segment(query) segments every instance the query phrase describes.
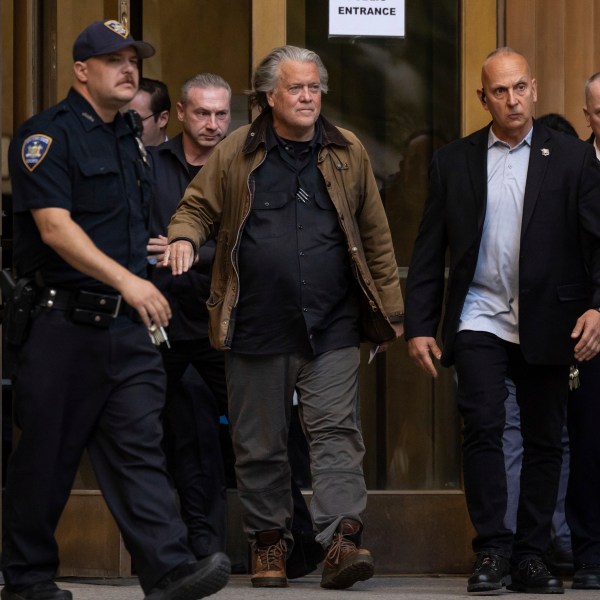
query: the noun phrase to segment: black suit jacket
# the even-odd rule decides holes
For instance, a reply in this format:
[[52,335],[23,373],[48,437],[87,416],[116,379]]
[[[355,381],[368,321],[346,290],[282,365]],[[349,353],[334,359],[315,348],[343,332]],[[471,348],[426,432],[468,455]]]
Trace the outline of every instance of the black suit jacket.
[[[534,122],[524,201],[519,262],[519,330],[521,350],[526,360],[533,364],[570,364],[573,360],[574,341],[569,337],[577,319],[588,308],[600,306],[600,164],[596,159],[593,147],[571,136],[561,134]],[[453,348],[462,308],[476,268],[486,208],[488,127],[444,147],[434,155],[430,173],[430,190],[409,270],[406,292],[405,335],[407,339],[418,336],[435,336],[441,319],[445,286],[445,259],[448,250],[449,266],[442,337],[444,345],[441,363],[447,367],[454,362]]]

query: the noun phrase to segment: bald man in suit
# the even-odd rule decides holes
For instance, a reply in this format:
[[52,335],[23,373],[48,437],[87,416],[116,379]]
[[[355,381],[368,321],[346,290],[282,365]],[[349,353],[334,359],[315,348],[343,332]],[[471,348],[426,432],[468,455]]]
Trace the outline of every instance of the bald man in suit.
[[[482,87],[477,92],[483,108],[491,113],[492,124],[465,138],[447,145],[437,152],[431,165],[430,190],[408,275],[405,329],[410,357],[429,374],[436,377],[435,358],[444,366],[455,366],[458,378],[457,402],[464,422],[463,460],[466,501],[477,534],[472,544],[477,557],[467,588],[470,593],[508,588],[520,592],[563,593],[562,579],[551,574],[541,559],[550,542],[551,519],[556,501],[562,453],[561,435],[568,392],[569,366],[575,361],[588,361],[600,350],[600,187],[600,166],[590,145],[537,124],[532,117],[538,86],[523,55],[507,47],[492,51],[482,66]],[[505,420],[506,376],[513,378],[520,410],[524,449],[516,534],[504,526],[507,497],[502,437]],[[434,340],[444,304],[445,314],[442,329],[443,351]],[[448,250],[449,272],[446,292],[444,275]]]

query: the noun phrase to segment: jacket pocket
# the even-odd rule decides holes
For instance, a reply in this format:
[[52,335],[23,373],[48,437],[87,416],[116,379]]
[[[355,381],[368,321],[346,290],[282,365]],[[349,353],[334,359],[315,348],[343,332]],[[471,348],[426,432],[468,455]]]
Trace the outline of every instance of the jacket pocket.
[[587,300],[590,296],[590,287],[584,283],[577,283],[575,284],[568,284],[557,286],[557,295],[560,302]]

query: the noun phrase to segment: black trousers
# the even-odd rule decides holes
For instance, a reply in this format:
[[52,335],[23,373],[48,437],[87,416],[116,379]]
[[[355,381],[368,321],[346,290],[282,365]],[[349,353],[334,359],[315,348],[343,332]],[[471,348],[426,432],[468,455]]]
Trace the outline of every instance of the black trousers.
[[[463,447],[463,459],[465,494],[471,519],[477,533],[472,545],[475,552],[493,552],[512,559],[515,564],[525,558],[542,555],[549,547],[552,516],[556,502],[562,456],[561,433],[565,418],[565,411],[568,389],[568,365],[531,365],[526,363],[518,345],[509,343],[490,333],[463,330],[457,336],[455,350],[458,385],[458,405],[464,424]],[[520,412],[524,452],[521,472],[520,493],[517,516],[517,529],[515,535],[504,525],[507,501],[507,490],[502,438],[505,422],[505,402],[507,392],[505,380],[507,376],[514,380]]]
[[581,387],[570,393],[568,415],[568,424],[571,447],[570,474],[566,503],[567,521],[571,529],[572,543],[575,563],[577,567],[585,563],[593,563],[600,564],[600,355],[591,361],[579,364]]
[[163,417],[165,432],[165,449],[169,471],[179,494],[182,516],[188,528],[189,543],[196,557],[201,558],[218,551],[225,552],[227,539],[227,515],[225,470],[221,447],[219,417],[227,412],[227,397],[223,353],[213,349],[207,339],[171,341],[171,348],[163,350],[164,365],[167,375],[167,401]]
[[14,416],[23,433],[9,460],[5,493],[2,567],[6,584],[18,589],[52,579],[58,566],[58,555],[54,532],[68,497],[83,452],[87,448],[100,488],[108,505],[120,528],[127,548],[131,554],[144,591],[148,592],[164,574],[180,564],[194,559],[186,544],[186,529],[178,514],[175,497],[167,478],[165,459],[161,447],[162,430],[160,416],[164,404],[165,378],[160,354],[151,343],[145,327],[124,316],[118,317],[108,330],[71,323],[64,311],[52,310],[38,315],[33,321],[30,335],[18,358],[18,369],[14,382]]

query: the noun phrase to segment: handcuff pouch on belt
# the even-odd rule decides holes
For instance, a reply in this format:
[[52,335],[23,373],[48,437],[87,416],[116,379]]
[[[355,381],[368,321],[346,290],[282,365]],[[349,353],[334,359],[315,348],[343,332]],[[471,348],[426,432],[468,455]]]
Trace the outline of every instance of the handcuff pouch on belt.
[[92,325],[101,328],[108,328],[118,315],[120,314],[122,299],[121,295],[111,295],[99,294],[81,290],[74,294],[73,306],[70,312],[71,320],[76,323]]
[[64,290],[48,287],[43,290],[40,305],[45,308],[65,310],[72,321],[78,324],[90,325],[101,328],[108,328],[119,315],[123,313],[127,306],[122,300],[121,294],[104,294],[91,292],[84,290]]

